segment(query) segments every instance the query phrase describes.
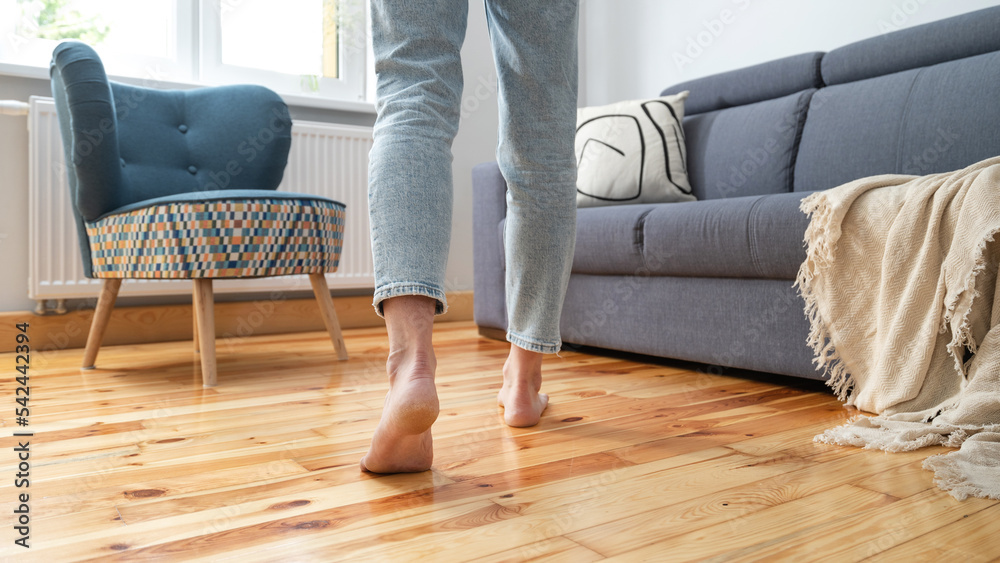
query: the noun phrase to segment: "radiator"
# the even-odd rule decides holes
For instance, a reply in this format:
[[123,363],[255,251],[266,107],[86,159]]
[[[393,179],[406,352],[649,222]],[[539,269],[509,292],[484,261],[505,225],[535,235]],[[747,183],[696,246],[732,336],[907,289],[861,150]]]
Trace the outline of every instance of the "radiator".
[[[97,297],[102,281],[84,277],[66,175],[63,151],[54,103],[51,98],[31,97],[29,115],[29,298],[38,300]],[[342,253],[338,271],[327,275],[328,284],[334,289],[372,289],[374,281],[368,222],[367,193],[368,154],[372,144],[372,128],[295,121],[292,130],[292,143],[287,167],[279,190],[324,196],[346,204],[347,211]],[[306,275],[243,280],[217,280],[213,285],[217,293],[307,290],[311,287]],[[120,295],[174,295],[191,293],[192,285],[189,280],[127,280],[122,285]]]

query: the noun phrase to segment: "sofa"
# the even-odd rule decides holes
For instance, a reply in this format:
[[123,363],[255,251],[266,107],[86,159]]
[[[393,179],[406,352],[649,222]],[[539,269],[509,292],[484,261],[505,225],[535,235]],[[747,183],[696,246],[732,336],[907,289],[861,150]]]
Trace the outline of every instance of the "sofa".
[[[683,123],[689,179],[697,202],[620,205],[579,209],[576,248],[561,321],[563,343],[820,380],[807,339],[809,329],[803,302],[792,284],[806,252],[802,240],[809,220],[798,208],[804,196],[859,178],[886,173],[921,175],[956,170],[1000,153],[1000,6],[874,37],[825,52],[806,53],[682,83],[665,89],[661,96],[689,90]],[[495,162],[474,168],[474,319],[483,335],[502,338],[506,328],[503,233],[506,184]]]

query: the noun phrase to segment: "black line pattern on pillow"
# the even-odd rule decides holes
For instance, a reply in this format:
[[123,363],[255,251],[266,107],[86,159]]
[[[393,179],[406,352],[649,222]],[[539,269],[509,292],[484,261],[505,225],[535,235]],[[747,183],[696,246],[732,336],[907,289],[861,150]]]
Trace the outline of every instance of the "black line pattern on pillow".
[[[624,114],[607,114],[592,118],[580,124],[577,128],[577,133],[589,124],[602,119],[619,118],[631,119],[634,123],[639,142],[640,152],[637,193],[628,197],[608,197],[591,194],[577,188],[577,192],[595,199],[605,201],[627,201],[638,199],[642,193],[646,154],[646,145],[640,122],[635,116]],[[613,150],[622,156],[627,156],[625,151],[595,137],[589,137],[583,145],[577,158],[577,167],[582,162],[588,145],[593,142],[603,145]]]
[[664,167],[668,181],[681,192],[688,195],[693,193],[691,188],[686,189],[674,181],[670,165],[669,147],[667,141],[666,134],[653,117],[648,107],[656,103],[666,107],[670,114],[673,121],[671,125],[672,132],[681,153],[681,160],[682,170],[687,174],[686,164],[685,143],[682,125],[676,113],[671,105],[660,100],[652,100],[641,104],[640,106],[643,112],[651,122],[661,138],[664,154]]

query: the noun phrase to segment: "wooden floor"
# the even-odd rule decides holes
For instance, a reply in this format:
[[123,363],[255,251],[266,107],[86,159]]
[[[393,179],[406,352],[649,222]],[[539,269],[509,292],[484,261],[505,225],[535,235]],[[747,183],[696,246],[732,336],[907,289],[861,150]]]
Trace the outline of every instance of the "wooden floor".
[[[17,503],[14,425],[13,375],[4,375],[0,467],[0,558],[19,561],[138,560],[231,561],[573,561],[793,560],[986,561],[1000,557],[1000,502],[977,499],[959,502],[937,489],[920,462],[943,447],[899,455],[817,444],[810,438],[852,416],[829,393],[765,381],[705,374],[675,367],[567,352],[547,360],[545,389],[553,398],[540,426],[528,429],[507,428],[495,403],[506,344],[478,337],[473,324],[440,324],[436,333],[442,413],[434,428],[436,458],[432,472],[379,477],[359,472],[357,462],[366,450],[386,390],[384,330],[345,330],[351,360],[338,364],[326,333],[257,337],[219,342],[219,386],[203,390],[197,359],[189,342],[103,348],[95,371],[80,371],[80,349],[31,358],[30,550],[13,544],[12,515]],[[13,374],[14,355],[0,355],[4,374]]]

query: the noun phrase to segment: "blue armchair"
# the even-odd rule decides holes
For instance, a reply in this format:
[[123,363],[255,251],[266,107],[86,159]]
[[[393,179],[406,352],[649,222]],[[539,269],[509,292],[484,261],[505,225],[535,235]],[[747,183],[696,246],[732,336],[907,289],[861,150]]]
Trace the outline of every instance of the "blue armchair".
[[50,69],[52,89],[59,119],[82,258],[87,276],[104,280],[84,354],[83,368],[92,369],[123,278],[193,279],[194,283],[195,345],[200,351],[204,386],[216,385],[212,279],[307,274],[339,359],[348,358],[324,273],[336,271],[342,246],[344,204],[319,196],[277,192],[284,170],[291,141],[291,120],[285,103],[273,92],[261,86],[226,86],[181,91],[150,89],[109,82],[100,59],[92,48],[80,42],[64,42],[55,49]]

